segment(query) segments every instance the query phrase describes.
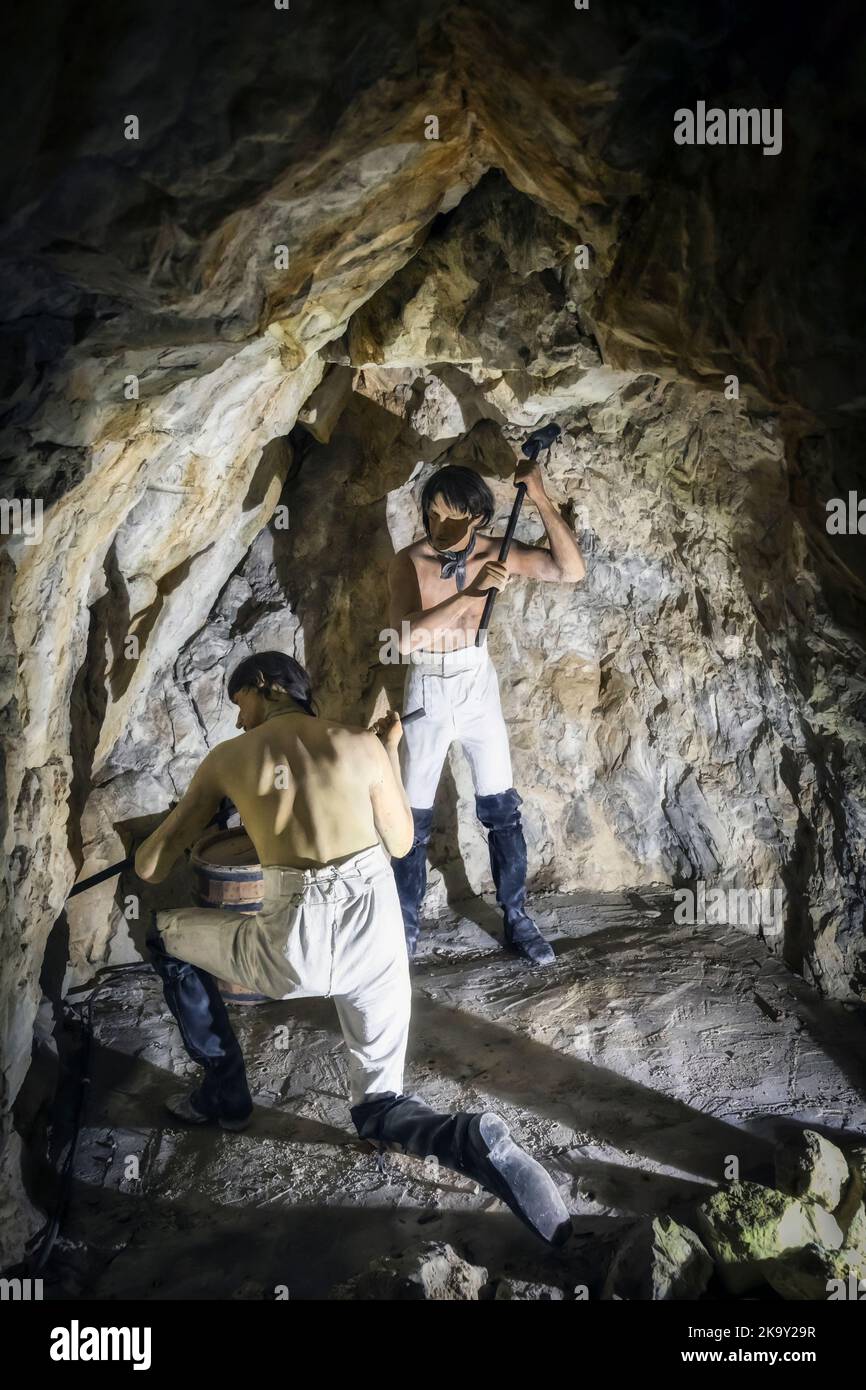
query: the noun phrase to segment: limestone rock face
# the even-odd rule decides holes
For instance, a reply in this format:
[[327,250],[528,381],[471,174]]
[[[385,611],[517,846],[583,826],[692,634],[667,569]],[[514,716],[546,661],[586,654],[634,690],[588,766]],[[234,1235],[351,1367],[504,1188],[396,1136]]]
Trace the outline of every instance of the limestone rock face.
[[[205,3],[74,7],[59,0],[48,26],[37,8],[21,16],[9,62],[13,115],[0,165],[12,212],[0,230],[3,497],[43,504],[41,538],[13,535],[0,554],[4,776],[0,942],[3,1115],[7,1116],[28,1067],[46,943],[53,928],[70,937],[66,984],[140,954],[147,911],[186,890],[181,870],[153,893],[128,875],[64,906],[74,881],[120,859],[182,792],[206,749],[235,730],[223,680],[235,659],[278,646],[306,661],[328,712],[364,722],[386,696],[399,704],[404,671],[380,659],[389,557],[418,533],[417,494],[433,466],[451,459],[476,465],[492,482],[500,527],[511,506],[510,470],[527,430],[555,418],[564,430],[548,461],[549,492],[580,540],[589,568],[581,587],[513,583],[498,604],[489,644],[498,667],[536,887],[575,888],[703,881],[771,895],[772,914],[742,924],[827,993],[859,999],[864,989],[864,578],[861,537],[828,535],[824,502],[854,487],[863,409],[864,288],[857,247],[833,212],[862,178],[852,149],[839,168],[822,147],[855,126],[854,51],[822,15],[788,37],[807,45],[811,65],[782,65],[735,5],[723,22],[672,7],[564,12],[558,0],[505,9],[493,0],[308,8]],[[741,53],[750,53],[749,100],[786,109],[785,154],[674,146],[672,109],[705,96],[743,104]],[[428,909],[491,884],[466,765],[454,754],[440,802]],[[517,534],[531,544],[543,534],[530,506]]]

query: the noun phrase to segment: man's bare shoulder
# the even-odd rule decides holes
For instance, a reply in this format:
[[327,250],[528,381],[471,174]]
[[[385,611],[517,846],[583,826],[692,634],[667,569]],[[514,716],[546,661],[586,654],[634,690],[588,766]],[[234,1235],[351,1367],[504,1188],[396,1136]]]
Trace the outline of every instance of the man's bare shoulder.
[[374,732],[364,726],[340,722],[329,718],[326,722],[327,731],[333,736],[344,738],[351,742],[367,743],[371,740],[379,742]]
[[335,721],[329,721],[329,732],[334,747],[336,751],[357,763],[362,763],[366,766],[374,765],[378,760],[378,755],[382,745],[377,735],[371,730],[362,726],[339,723]]
[[243,760],[249,747],[253,731],[248,731],[228,738],[213,747],[206,756],[201,766],[217,773],[224,769],[233,767]]
[[397,551],[393,556],[389,566],[389,572],[393,575],[398,575],[414,566],[415,561],[424,554],[428,546],[427,538],[422,538]]

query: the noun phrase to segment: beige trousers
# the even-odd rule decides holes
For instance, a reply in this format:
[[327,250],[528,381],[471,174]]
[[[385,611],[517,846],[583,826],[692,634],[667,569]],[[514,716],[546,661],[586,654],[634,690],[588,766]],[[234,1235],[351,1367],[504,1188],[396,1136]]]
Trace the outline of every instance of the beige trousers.
[[242,914],[215,909],[185,908],[158,912],[156,923],[167,952],[218,977],[276,999],[316,996],[333,997],[348,1052],[352,1104],[358,1104],[367,1093],[391,1091],[401,1095],[411,1002],[411,990],[402,915],[391,865],[381,845],[364,849],[339,865],[307,870],[276,866],[265,866],[263,904],[260,913]]

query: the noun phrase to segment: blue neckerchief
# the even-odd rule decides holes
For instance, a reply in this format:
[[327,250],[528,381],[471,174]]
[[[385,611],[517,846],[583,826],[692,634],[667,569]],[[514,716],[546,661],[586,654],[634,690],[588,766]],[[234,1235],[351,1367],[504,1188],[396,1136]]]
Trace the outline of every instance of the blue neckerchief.
[[469,544],[461,551],[436,551],[437,555],[440,560],[441,569],[440,576],[443,580],[454,576],[458,592],[464,589],[466,582],[466,560],[473,551],[475,546],[477,532],[473,531]]

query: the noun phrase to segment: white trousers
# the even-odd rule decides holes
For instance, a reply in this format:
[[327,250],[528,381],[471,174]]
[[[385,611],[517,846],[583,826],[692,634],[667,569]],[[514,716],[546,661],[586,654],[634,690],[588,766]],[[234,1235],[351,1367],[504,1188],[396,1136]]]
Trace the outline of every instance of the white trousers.
[[514,786],[507,730],[503,719],[497,675],[486,647],[471,646],[439,655],[423,652],[414,654],[407,674],[403,708],[407,713],[421,706],[426,710],[426,716],[405,726],[401,746],[401,771],[410,806],[420,809],[432,808],[447,752],[453,742],[459,742],[469,762],[476,796],[499,794]]
[[226,980],[278,1000],[314,996],[333,997],[348,1053],[352,1104],[358,1104],[367,1093],[389,1091],[401,1094],[411,1006],[411,990],[402,914],[390,861],[379,844],[359,852],[341,864],[306,870],[284,867],[265,867],[262,911],[244,914],[215,909],[187,908],[158,912],[156,922],[168,953]]

